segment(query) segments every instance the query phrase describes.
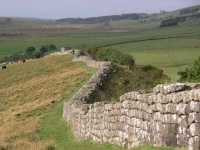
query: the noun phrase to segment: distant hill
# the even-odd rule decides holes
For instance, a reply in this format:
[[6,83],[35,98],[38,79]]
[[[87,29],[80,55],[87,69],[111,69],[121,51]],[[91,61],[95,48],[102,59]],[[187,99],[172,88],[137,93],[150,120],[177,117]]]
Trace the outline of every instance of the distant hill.
[[198,25],[200,22],[199,23],[200,17],[200,5],[196,6],[186,8],[171,12],[169,12],[166,16],[164,20],[162,20],[160,27],[176,26],[181,24],[185,24],[185,25],[189,22],[191,23],[189,24]]
[[118,15],[102,16],[98,17],[82,18],[65,18],[57,20],[56,21],[57,23],[61,23],[78,24],[91,24],[104,23],[113,21],[117,21],[126,19],[137,20],[164,20],[169,19],[175,17],[179,17],[185,15],[190,15],[196,13],[198,13],[200,10],[200,5],[196,5],[198,6],[194,6],[181,9],[174,11],[169,12],[163,11],[162,11],[159,13],[150,14],[142,13],[133,13]]
[[4,24],[15,23],[19,22],[19,20],[14,18],[6,17],[0,17],[0,24]]
[[142,18],[147,18],[148,16],[147,14],[143,13],[139,14],[135,13],[131,13],[129,14],[116,15],[104,16],[97,17],[83,18],[66,18],[60,19],[55,22],[60,23],[71,23],[84,24],[82,23],[87,24],[93,24],[107,22],[121,20],[125,19],[138,20]]
[[25,25],[29,26],[35,24],[47,24],[52,23],[55,21],[53,20],[40,18],[36,18],[20,17],[0,17],[0,27],[1,25],[6,26],[4,25],[16,26],[17,23],[18,26],[22,24]]

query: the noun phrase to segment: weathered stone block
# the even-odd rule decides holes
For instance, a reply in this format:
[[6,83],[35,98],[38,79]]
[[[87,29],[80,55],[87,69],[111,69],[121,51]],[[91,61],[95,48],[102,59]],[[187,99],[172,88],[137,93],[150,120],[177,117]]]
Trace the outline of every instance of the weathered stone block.
[[121,116],[119,121],[123,123],[125,123],[127,120],[127,116],[123,115]]
[[125,99],[125,95],[121,95],[123,96],[120,96],[119,100],[120,98],[120,102],[123,102]]
[[130,107],[129,102],[129,100],[126,100],[122,102],[122,108],[128,109]]
[[194,113],[190,113],[188,119],[189,124],[196,123],[200,123],[200,113],[192,112]]
[[129,118],[135,117],[134,116],[134,111],[135,110],[132,109],[128,110],[127,115]]
[[153,120],[156,121],[160,121],[165,118],[161,118],[161,113],[159,112],[157,112],[153,114]]
[[190,91],[190,96],[189,94],[190,100],[200,101],[200,89],[194,89]]
[[126,100],[130,100],[131,98],[131,92],[125,94],[125,98]]
[[183,103],[180,103],[176,105],[176,111],[177,111],[179,115],[185,115],[186,113],[187,104]]
[[188,133],[188,132],[187,128],[179,126],[178,129],[178,133],[181,134],[187,135]]
[[169,103],[167,104],[166,104],[163,108],[162,112],[165,113],[169,113],[173,114],[176,113],[176,105],[172,104],[174,103]]
[[143,119],[136,118],[135,122],[136,124],[134,125],[138,128],[141,128],[141,125],[143,121],[141,120]]
[[190,102],[190,95],[189,97],[190,93],[189,95],[190,91],[184,91],[184,93],[183,102],[186,103]]
[[158,122],[154,122],[150,125],[152,133],[161,133],[163,131],[163,127],[162,123]]
[[157,102],[159,103],[163,103],[161,104],[165,103],[163,104],[167,103],[165,97],[166,96],[160,93],[158,93],[156,97],[157,97]]
[[137,96],[137,100],[141,102],[143,101],[143,95],[142,94],[138,94]]
[[180,127],[188,128],[186,127],[188,127],[188,116],[184,115],[182,115],[182,116],[178,118],[178,123]]
[[121,111],[121,115],[127,115],[128,111],[126,110],[128,109],[122,108],[119,110]]
[[138,112],[138,118],[143,119],[143,112],[144,111],[140,110]]
[[177,133],[178,127],[177,125],[173,124],[163,124],[162,127],[163,125],[163,129],[162,133],[165,135],[172,134],[170,135],[175,135]]
[[161,89],[160,91],[162,85],[157,85],[157,86],[153,88],[153,93],[156,94],[160,93]]
[[144,112],[143,113],[142,119],[144,119],[145,121],[149,120],[148,121],[152,118],[150,113]]
[[162,112],[164,108],[162,104],[160,103],[155,104],[156,106],[156,111]]
[[177,140],[176,135],[172,134],[166,134],[168,135],[163,135],[162,140],[164,141],[164,145],[169,147],[169,146],[173,147],[177,146]]
[[153,95],[152,94],[148,96],[147,104],[148,103],[150,105],[154,104],[153,103]]
[[137,95],[140,93],[138,92],[133,91],[132,93],[131,91],[131,100],[137,100]]
[[200,140],[199,136],[194,136],[196,137],[191,137],[188,142],[188,150],[200,150]]
[[191,136],[199,136],[200,134],[200,123],[194,123],[190,125],[189,130]]
[[151,105],[149,106],[152,111],[152,112],[156,112],[157,111],[156,106],[156,104]]
[[145,111],[148,109],[148,104],[146,103],[142,103],[142,110]]
[[155,135],[153,141],[153,145],[156,146],[160,146],[164,145],[163,136],[163,135],[159,133]]
[[189,136],[185,134],[177,134],[176,138],[177,136],[177,145],[180,147],[188,147],[188,144]]
[[200,102],[192,101],[190,103],[190,107],[189,107],[191,112],[200,112]]
[[178,122],[178,120],[179,116],[177,114],[173,114],[172,116],[171,123],[173,124],[177,124]]

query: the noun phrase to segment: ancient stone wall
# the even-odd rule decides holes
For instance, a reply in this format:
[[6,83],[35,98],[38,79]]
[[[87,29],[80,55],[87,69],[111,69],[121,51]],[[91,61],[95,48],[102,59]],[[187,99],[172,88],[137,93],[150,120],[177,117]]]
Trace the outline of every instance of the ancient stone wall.
[[130,148],[144,144],[152,144],[156,146],[164,146],[185,147],[191,150],[200,150],[200,89],[198,89],[200,84],[183,84],[179,83],[175,84],[159,85],[155,87],[152,93],[142,94],[134,91],[123,95],[120,97],[120,101],[115,103],[105,102],[96,102],[92,104],[88,104],[91,100],[93,92],[103,85],[103,81],[112,70],[112,66],[111,63],[104,63],[100,62],[101,66],[97,63],[100,67],[96,74],[78,91],[70,101],[64,103],[63,116],[72,126],[73,133],[77,139],[85,139],[90,138],[95,141],[100,142],[107,142],[114,143],[127,148]]

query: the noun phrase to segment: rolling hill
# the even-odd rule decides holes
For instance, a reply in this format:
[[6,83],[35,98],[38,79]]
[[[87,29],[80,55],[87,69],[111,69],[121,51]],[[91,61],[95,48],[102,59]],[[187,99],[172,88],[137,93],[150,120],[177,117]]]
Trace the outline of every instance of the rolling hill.
[[159,13],[150,14],[142,13],[131,13],[118,15],[102,16],[97,17],[81,18],[63,18],[55,21],[58,23],[62,23],[79,24],[93,24],[110,22],[114,21],[118,21],[126,19],[135,20],[144,20],[148,21],[163,20],[168,19],[174,17],[178,17],[182,15],[190,15],[194,13],[198,13],[200,10],[200,5],[196,6],[185,8],[179,10],[168,12],[162,11]]
[[48,149],[48,146],[53,143],[47,139],[41,140],[38,134],[39,129],[39,125],[41,118],[49,112],[55,104],[60,103],[62,104],[62,99],[63,99],[73,92],[78,85],[85,81],[85,78],[89,75],[90,77],[90,69],[84,65],[77,63],[72,62],[69,55],[65,55],[61,56],[50,56],[43,58],[35,60],[30,60],[25,63],[17,63],[7,66],[7,70],[0,70],[0,79],[4,79],[0,83],[0,136],[0,149],[19,150],[24,150],[28,149],[31,150],[35,149],[40,150]]

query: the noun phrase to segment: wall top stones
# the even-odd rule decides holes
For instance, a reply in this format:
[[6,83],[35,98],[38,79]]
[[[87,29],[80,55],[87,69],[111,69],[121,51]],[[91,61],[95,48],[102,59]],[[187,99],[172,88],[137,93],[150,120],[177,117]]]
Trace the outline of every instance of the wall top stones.
[[155,94],[159,93],[166,94],[177,92],[184,91],[188,91],[192,89],[197,89],[199,88],[200,90],[200,83],[178,83],[174,84],[162,84],[158,85],[153,89],[153,93]]

